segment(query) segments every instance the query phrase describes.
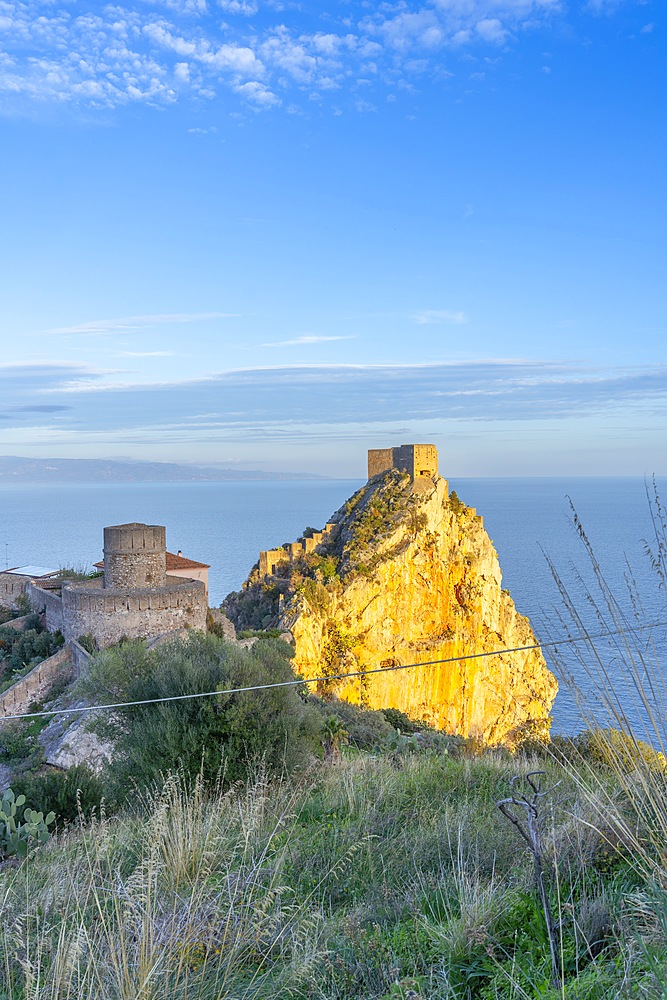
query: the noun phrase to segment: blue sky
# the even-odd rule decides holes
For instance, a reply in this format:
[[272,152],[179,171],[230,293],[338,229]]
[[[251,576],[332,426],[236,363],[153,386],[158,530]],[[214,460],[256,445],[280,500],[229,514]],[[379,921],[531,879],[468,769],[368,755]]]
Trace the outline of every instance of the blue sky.
[[2,237],[0,244],[0,453],[41,457],[117,457],[363,475],[366,449],[420,439],[439,444],[442,472],[454,476],[667,473],[667,371],[665,123],[666,8],[654,0],[465,0],[285,3],[262,0],[134,0],[118,3],[0,0],[0,166]]

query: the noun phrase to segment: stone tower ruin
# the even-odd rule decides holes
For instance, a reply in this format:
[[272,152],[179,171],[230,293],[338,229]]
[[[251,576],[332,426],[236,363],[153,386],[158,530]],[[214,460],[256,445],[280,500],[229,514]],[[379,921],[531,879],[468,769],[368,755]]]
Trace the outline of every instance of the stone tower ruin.
[[438,475],[438,454],[436,446],[432,444],[406,444],[396,447],[381,449],[368,449],[368,475],[369,479],[391,469],[396,469],[408,473],[415,485],[419,486],[428,482]]
[[168,575],[166,567],[166,528],[162,526],[132,522],[104,528],[104,575],[87,581],[64,583],[60,600],[54,597],[46,605],[48,628],[61,628],[67,642],[90,633],[100,647],[112,645],[124,638],[152,638],[186,629],[205,630],[208,605],[205,582]]
[[135,523],[104,527],[104,589],[125,588],[157,588],[166,586],[166,530],[164,526],[150,525]]

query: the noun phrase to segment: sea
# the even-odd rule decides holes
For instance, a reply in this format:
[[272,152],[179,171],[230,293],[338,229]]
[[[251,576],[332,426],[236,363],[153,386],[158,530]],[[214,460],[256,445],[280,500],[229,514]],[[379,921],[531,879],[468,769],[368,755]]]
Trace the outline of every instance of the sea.
[[[559,677],[560,688],[553,711],[553,733],[577,733],[595,704],[603,712],[600,690],[605,683],[622,692],[623,703],[642,736],[645,713],[627,664],[630,657],[638,670],[667,668],[667,600],[649,556],[656,542],[648,499],[653,493],[652,480],[629,478],[466,478],[450,480],[450,489],[482,516],[499,558],[504,587],[509,590],[519,611],[529,617],[550,665]],[[168,550],[210,564],[210,606],[218,606],[228,592],[239,589],[261,550],[295,540],[308,527],[320,528],[362,483],[358,480],[310,480],[306,481],[265,481],[36,485],[0,484],[0,568],[32,565],[54,570],[64,566],[87,570],[102,557],[103,526],[133,521],[166,525]],[[590,644],[577,641],[584,631],[601,637]],[[667,478],[657,479],[658,492],[667,495]],[[609,597],[618,603],[613,614],[606,609]],[[599,586],[609,588],[606,600]],[[620,632],[620,636],[604,636],[610,631]],[[581,537],[584,531],[591,551]]]

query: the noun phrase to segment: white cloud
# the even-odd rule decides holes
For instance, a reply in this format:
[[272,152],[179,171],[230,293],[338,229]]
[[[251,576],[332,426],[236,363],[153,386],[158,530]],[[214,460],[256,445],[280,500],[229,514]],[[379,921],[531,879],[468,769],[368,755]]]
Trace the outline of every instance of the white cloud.
[[99,335],[121,333],[145,328],[172,324],[193,323],[215,319],[232,318],[239,314],[216,312],[207,312],[205,313],[161,314],[125,317],[120,319],[104,320],[97,320],[86,323],[49,329],[43,332],[50,334]]
[[341,341],[355,339],[353,336],[330,336],[307,334],[289,340],[277,342],[270,342],[259,345],[262,347],[278,347],[297,346],[324,343],[324,342]]
[[468,318],[464,311],[436,310],[422,310],[413,316],[414,321],[420,325],[445,324],[459,325],[468,322]]
[[502,22],[497,18],[486,18],[476,23],[475,28],[478,35],[485,41],[495,44],[501,44],[506,40],[509,35],[508,29],[504,28]]
[[[0,93],[8,110],[40,102],[82,105],[98,110],[138,103],[163,106],[187,99],[213,99],[222,93],[235,94],[256,109],[284,105],[290,112],[299,103],[347,88],[349,102],[362,112],[385,95],[357,101],[359,80],[375,88],[409,87],[411,78],[431,72],[439,79],[450,70],[442,63],[446,54],[453,59],[465,49],[476,53],[508,43],[559,14],[577,16],[564,0],[410,0],[373,4],[352,0],[347,19],[327,18],[327,30],[309,30],[300,3],[250,0],[119,0],[114,4],[91,4],[94,12],[77,14],[80,5],[70,0],[0,0],[0,23],[5,51],[0,57]],[[618,0],[584,0],[589,13],[612,13]],[[229,14],[231,23],[220,22],[220,13]]]
[[255,81],[251,81],[238,85],[235,89],[244,99],[261,108],[268,108],[281,103],[279,98],[261,82]]
[[217,0],[218,4],[226,13],[239,14],[248,17],[255,15],[258,10],[258,4],[252,0]]

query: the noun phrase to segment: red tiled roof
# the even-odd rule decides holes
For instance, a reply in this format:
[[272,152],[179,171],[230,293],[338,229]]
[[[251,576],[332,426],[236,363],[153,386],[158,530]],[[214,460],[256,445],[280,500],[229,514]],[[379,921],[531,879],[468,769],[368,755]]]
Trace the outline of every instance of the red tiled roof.
[[206,568],[210,568],[211,565],[196,561],[166,551],[166,569],[168,573],[171,570]]

